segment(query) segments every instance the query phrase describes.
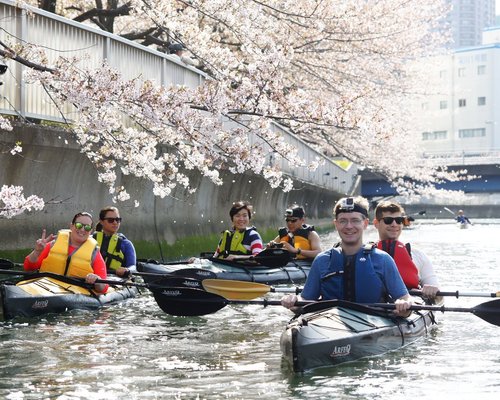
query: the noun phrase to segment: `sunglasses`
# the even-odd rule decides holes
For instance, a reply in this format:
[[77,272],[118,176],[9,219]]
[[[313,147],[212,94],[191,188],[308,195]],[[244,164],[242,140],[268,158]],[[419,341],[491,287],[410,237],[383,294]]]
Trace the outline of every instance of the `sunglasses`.
[[285,220],[286,222],[290,222],[294,223],[298,221],[300,219],[294,218],[286,218]]
[[123,220],[122,219],[121,217],[112,218],[114,217],[110,217],[102,219],[110,223],[116,222],[119,223]]
[[389,225],[393,223],[395,220],[398,225],[399,225],[403,223],[405,221],[406,217],[384,217],[380,219],[386,224]]
[[88,225],[90,224],[85,225],[80,222],[75,222],[74,225],[77,230],[79,230],[83,228],[86,232],[90,232],[92,229],[92,225]]

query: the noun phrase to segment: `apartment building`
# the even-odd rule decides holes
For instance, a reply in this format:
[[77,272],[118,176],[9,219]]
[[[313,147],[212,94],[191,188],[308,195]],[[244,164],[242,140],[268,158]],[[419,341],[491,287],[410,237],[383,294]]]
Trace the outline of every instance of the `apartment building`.
[[433,94],[427,97],[420,105],[418,116],[418,125],[421,132],[421,147],[424,154],[457,154],[477,156],[500,151],[500,26],[483,31],[482,45],[454,50],[452,54],[437,59],[430,73],[429,81],[434,83]]
[[482,33],[484,29],[495,25],[495,0],[447,0],[451,7],[451,11],[447,19],[451,27],[453,42],[451,45],[452,48],[461,48],[480,45],[482,42]]

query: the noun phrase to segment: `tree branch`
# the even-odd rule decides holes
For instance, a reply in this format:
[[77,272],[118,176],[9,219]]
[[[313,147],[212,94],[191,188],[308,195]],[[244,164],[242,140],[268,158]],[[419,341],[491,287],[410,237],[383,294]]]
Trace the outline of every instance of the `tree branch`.
[[6,58],[11,59],[21,64],[38,71],[55,73],[54,69],[32,62],[24,58],[19,56],[11,49],[4,43],[0,40],[0,45],[4,47],[6,50],[0,49],[0,56]]
[[91,19],[95,17],[108,17],[115,18],[120,16],[129,15],[131,10],[130,3],[125,3],[125,4],[115,9],[110,9],[94,8],[85,12],[78,16],[73,19],[78,22],[82,22]]

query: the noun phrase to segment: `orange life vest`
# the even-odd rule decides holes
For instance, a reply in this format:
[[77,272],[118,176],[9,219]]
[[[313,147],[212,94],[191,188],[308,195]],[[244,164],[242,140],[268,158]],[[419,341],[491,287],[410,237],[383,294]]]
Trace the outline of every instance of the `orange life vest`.
[[414,263],[406,246],[401,242],[389,239],[389,240],[378,241],[377,247],[386,252],[393,258],[400,274],[407,288],[412,289],[419,287],[419,283],[418,268]]
[[[311,246],[310,242],[308,238],[310,232],[315,230],[314,226],[303,224],[302,227],[292,234],[285,228],[280,228],[278,232],[279,237],[280,241],[285,241],[289,243],[295,248],[303,250],[311,250]],[[306,259],[307,257],[299,255],[295,258],[300,259]]]
[[71,254],[69,254],[69,240],[70,230],[60,230],[55,241],[52,246],[48,255],[42,262],[40,272],[51,272],[61,275],[85,278],[89,273],[93,273],[92,263],[95,257],[97,249],[97,243],[94,239],[90,237],[77,249]]

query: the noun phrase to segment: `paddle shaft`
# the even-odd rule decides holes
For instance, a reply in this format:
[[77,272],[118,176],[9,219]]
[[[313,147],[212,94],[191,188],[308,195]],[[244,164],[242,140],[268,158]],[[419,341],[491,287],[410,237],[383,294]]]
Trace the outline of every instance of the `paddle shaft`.
[[[458,290],[456,291],[438,291],[436,294],[437,297],[457,297],[455,298],[464,297],[480,297],[493,298],[500,297],[500,291],[496,292],[487,293],[481,292],[463,292]],[[288,288],[285,287],[281,288],[270,287],[270,292],[294,293],[296,294],[300,293],[303,289],[302,287],[298,287]],[[409,291],[409,295],[418,296],[422,296],[422,291],[420,290],[413,289]]]
[[426,211],[424,210],[420,211],[419,212],[410,214],[411,216],[420,215],[425,215],[426,213]]
[[32,275],[35,273],[28,271],[10,270],[8,270],[0,269],[0,274],[9,275]]
[[[496,292],[487,293],[483,292],[463,292],[458,290],[456,291],[438,291],[436,294],[437,297],[457,297],[455,298],[464,297],[474,297],[491,298],[495,298],[500,297],[500,291]],[[270,292],[294,293],[296,294],[300,293],[303,289],[302,287],[284,288],[280,288],[270,287]],[[422,296],[422,291],[420,290],[413,289],[409,291],[409,295],[418,296]]]
[[[268,285],[252,282],[214,279],[207,279],[202,282],[203,288],[207,291],[221,295],[229,299],[238,300],[242,299],[247,300],[262,296],[270,292],[279,293],[290,293],[299,294],[304,289],[301,287],[275,287]],[[493,298],[500,297],[500,291],[495,293],[469,292],[462,292],[458,291],[438,291],[436,296],[462,297],[486,297]],[[423,294],[421,290],[414,289],[409,291],[410,294],[416,296],[422,296]]]
[[[495,298],[500,297],[500,291],[496,292],[487,293],[483,292],[463,292],[458,290],[456,291],[438,291],[436,294],[437,297],[457,297],[455,298],[464,297],[474,297],[491,298]],[[270,292],[294,293],[297,294],[301,292],[303,288],[299,287],[289,288],[277,288],[271,287]],[[409,294],[415,296],[422,296],[422,291],[414,289],[409,291]]]
[[[216,274],[211,271],[195,268],[191,268],[187,269],[179,269],[169,273],[160,273],[138,272],[132,272],[131,275],[136,276],[156,278],[177,277],[187,275],[193,277],[200,280],[208,278],[216,278]],[[0,275],[31,275],[36,274],[36,272],[20,270],[10,270],[0,269]],[[22,264],[17,264],[12,262],[12,265],[22,267]]]
[[[412,305],[408,310],[416,311],[420,311],[424,310],[446,312],[470,312],[474,313],[474,308],[452,307],[439,306],[427,305]],[[229,300],[225,299],[226,304],[237,304],[258,305],[269,306],[282,305],[281,301],[277,300],[250,300],[246,301],[242,300]],[[363,306],[381,308],[391,310],[396,310],[396,304],[382,303],[373,303],[371,304],[363,304]],[[303,306],[315,303],[319,303],[316,301],[297,301],[294,306]]]
[[[436,296],[457,297],[455,298],[464,297],[484,297],[493,298],[500,297],[500,292],[485,293],[481,292],[463,292],[456,290],[458,291],[438,291]],[[409,293],[412,295],[419,296],[423,295],[421,290],[410,290]]]
[[[48,273],[35,273],[28,271],[18,271],[4,270],[0,269],[0,274],[4,274],[17,275],[27,276],[35,278],[44,276],[48,276],[52,277],[56,279],[59,277],[58,274]],[[149,288],[151,285],[131,282],[111,280],[105,279],[97,279],[95,283],[100,283],[105,284],[127,286],[131,286]],[[61,278],[71,279],[75,281],[75,283],[80,283],[84,284],[85,283],[84,279],[72,277],[61,276]],[[160,276],[164,276],[165,275],[157,274]]]
[[456,215],[455,212],[454,212],[450,209],[446,207],[443,207],[446,211],[454,215],[455,216]]

